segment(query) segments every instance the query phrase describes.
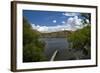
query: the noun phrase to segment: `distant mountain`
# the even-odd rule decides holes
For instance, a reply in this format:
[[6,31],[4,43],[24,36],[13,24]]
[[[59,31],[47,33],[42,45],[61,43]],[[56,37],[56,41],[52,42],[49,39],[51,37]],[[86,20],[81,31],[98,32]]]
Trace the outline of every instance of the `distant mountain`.
[[59,38],[66,37],[74,31],[63,30],[65,31],[60,31],[47,33],[41,33],[41,37],[45,37],[49,38],[53,37],[51,38],[56,38],[54,37]]

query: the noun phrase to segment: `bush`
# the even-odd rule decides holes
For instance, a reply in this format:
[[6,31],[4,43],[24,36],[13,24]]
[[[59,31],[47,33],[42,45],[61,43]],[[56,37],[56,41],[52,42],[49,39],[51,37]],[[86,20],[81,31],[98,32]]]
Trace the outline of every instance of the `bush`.
[[71,33],[68,37],[68,41],[71,43],[70,47],[71,45],[72,49],[80,50],[84,50],[83,51],[85,55],[89,55],[90,57],[90,50],[91,46],[90,48],[91,44],[91,26],[89,25],[85,27],[76,31]]
[[25,18],[24,17],[23,24],[23,62],[33,62],[46,60],[46,59],[43,53],[44,51],[44,43],[43,43],[38,40],[40,35],[39,34],[41,33],[37,32],[39,31],[33,30],[31,26]]

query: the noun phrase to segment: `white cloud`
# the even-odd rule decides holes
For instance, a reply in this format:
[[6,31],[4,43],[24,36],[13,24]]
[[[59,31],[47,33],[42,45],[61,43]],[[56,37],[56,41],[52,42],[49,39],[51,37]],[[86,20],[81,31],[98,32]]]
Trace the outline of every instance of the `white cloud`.
[[49,26],[43,26],[32,24],[33,29],[35,29],[41,32],[45,32],[45,33],[49,32],[53,32],[65,30],[70,30],[75,31],[76,30],[84,27],[82,23],[82,19],[78,18],[78,16],[76,16],[68,18],[67,22],[66,23],[65,21],[63,25]]
[[39,27],[38,31],[48,31],[48,27],[46,26],[41,26],[43,27]]
[[67,11],[66,13],[62,13],[62,15],[67,16],[76,16],[78,14],[75,13],[68,12],[70,13],[68,13]]
[[48,27],[47,26],[43,26],[32,24],[32,28],[37,30],[41,32],[45,32],[48,31]]
[[40,27],[35,25],[36,24],[31,24],[32,28],[34,29],[38,29]]
[[67,22],[63,21],[60,23],[64,24]]
[[83,26],[82,21],[83,20],[77,17],[79,16],[74,16],[73,18],[71,17],[68,19],[66,24],[69,25],[71,25],[69,26],[73,29],[71,30],[81,28]]
[[53,19],[53,23],[56,23],[58,21],[54,20]]
[[86,19],[86,23],[90,23],[88,19]]

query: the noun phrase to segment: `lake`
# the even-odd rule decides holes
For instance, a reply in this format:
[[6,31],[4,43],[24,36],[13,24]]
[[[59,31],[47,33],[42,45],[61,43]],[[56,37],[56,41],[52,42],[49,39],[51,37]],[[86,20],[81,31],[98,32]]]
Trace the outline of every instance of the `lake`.
[[44,52],[45,54],[49,61],[55,51],[57,50],[58,52],[56,55],[55,60],[67,60],[72,57],[67,57],[65,56],[69,56],[73,54],[70,52],[69,44],[67,38],[41,38],[40,40],[45,42],[46,43],[45,46],[45,51]]
[[[69,49],[70,45],[69,47],[69,43],[67,39],[68,38],[41,38],[40,40],[44,42],[45,42],[45,48],[44,53],[46,57],[48,60],[49,61],[50,61],[56,51],[56,54],[53,60],[54,61],[68,60],[75,60],[88,59],[85,57],[88,57],[84,55],[83,50],[79,49],[81,50],[78,50],[70,48]],[[90,58],[89,56],[88,60]]]

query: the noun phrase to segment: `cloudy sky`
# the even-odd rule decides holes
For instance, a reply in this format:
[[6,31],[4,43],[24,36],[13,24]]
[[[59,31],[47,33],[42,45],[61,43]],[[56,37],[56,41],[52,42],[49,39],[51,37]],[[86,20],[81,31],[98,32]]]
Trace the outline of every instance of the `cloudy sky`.
[[[64,30],[72,30],[73,31],[79,29],[83,27],[83,23],[82,22],[84,17],[81,16],[81,13],[71,12],[65,12],[51,11],[42,11],[28,10],[23,10],[23,16],[27,18],[27,19],[30,23],[32,25],[33,29],[35,29],[41,32],[54,32]],[[86,20],[89,24],[89,20],[87,19]]]

